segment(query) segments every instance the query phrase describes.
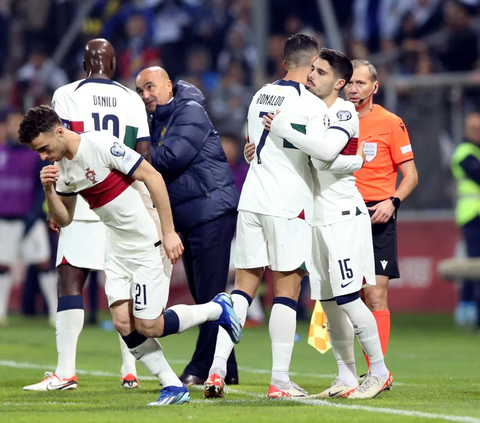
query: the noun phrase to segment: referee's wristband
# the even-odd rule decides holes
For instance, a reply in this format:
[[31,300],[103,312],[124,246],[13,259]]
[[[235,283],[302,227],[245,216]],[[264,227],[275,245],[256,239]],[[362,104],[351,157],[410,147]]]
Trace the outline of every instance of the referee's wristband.
[[396,210],[397,209],[400,207],[401,203],[401,202],[400,198],[393,196],[391,196],[390,199],[392,202]]

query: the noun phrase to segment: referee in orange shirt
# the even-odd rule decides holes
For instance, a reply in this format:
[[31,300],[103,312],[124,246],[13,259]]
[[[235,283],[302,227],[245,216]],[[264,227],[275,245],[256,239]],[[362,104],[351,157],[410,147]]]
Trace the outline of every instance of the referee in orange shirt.
[[[363,290],[365,301],[375,317],[377,324],[384,356],[387,349],[390,332],[390,315],[387,302],[388,279],[399,278],[399,272],[397,252],[396,215],[399,207],[417,185],[418,177],[408,133],[402,119],[373,102],[373,96],[378,92],[379,84],[375,67],[367,60],[353,60],[354,72],[350,81],[345,87],[346,99],[354,103],[360,119],[360,141],[365,141],[365,150],[366,160],[364,166],[354,174],[357,186],[370,212],[371,218],[375,260],[376,286],[369,286]],[[400,168],[403,178],[397,189],[396,187],[398,168]]]

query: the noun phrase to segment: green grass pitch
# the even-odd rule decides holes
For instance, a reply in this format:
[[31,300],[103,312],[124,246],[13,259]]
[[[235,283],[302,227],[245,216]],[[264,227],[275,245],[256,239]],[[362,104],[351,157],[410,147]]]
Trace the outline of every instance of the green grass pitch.
[[[480,336],[461,332],[454,328],[451,316],[441,315],[393,315],[391,340],[386,362],[394,377],[394,388],[372,400],[267,400],[266,395],[270,378],[271,354],[267,326],[244,330],[243,340],[236,348],[240,371],[240,385],[231,388],[224,399],[204,400],[202,390],[191,388],[191,404],[162,407],[146,407],[146,403],[158,398],[159,387],[142,366],[138,365],[141,388],[133,391],[120,389],[119,370],[121,365],[118,338],[115,332],[105,332],[95,327],[85,327],[79,341],[77,356],[79,386],[77,391],[23,392],[22,386],[40,381],[44,371],[54,371],[56,363],[55,332],[44,319],[12,318],[8,327],[0,329],[0,423],[43,422],[53,423],[124,422],[188,422],[193,421],[212,422],[296,422],[406,422],[449,421],[471,423],[480,423]],[[336,368],[332,352],[321,355],[306,343],[308,325],[300,322],[298,329],[301,339],[296,343],[291,368],[291,379],[311,393],[316,393],[328,387],[332,381]],[[180,373],[193,351],[197,330],[193,329],[181,335],[172,336],[162,340],[166,355],[176,372]],[[357,366],[359,373],[364,373],[366,365],[358,347]]]

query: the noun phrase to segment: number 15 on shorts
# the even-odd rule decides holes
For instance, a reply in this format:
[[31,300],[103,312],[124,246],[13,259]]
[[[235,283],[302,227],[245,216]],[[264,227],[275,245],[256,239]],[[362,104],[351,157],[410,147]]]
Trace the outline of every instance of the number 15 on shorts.
[[347,282],[342,282],[340,287],[344,288],[349,285],[353,282],[353,276],[354,276],[352,268],[349,265],[350,258],[347,258],[342,260],[338,260],[341,276],[343,281],[348,280]]

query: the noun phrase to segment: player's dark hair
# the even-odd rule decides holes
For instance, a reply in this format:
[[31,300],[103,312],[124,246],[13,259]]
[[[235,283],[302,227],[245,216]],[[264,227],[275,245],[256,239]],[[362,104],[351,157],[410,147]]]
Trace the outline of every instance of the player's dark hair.
[[60,118],[51,106],[42,105],[30,109],[24,117],[20,125],[19,132],[19,141],[24,144],[29,144],[42,133],[46,133],[54,130],[54,128],[62,124]]
[[353,74],[353,66],[352,62],[349,57],[345,54],[336,50],[325,48],[321,48],[318,57],[328,62],[335,74],[339,79],[344,79],[345,83],[342,89],[350,80]]
[[357,59],[352,61],[354,69],[364,66],[366,66],[369,70],[371,77],[372,82],[376,82],[378,79],[378,75],[377,71],[375,67],[372,63],[367,60],[363,60]]
[[287,39],[284,45],[284,58],[288,69],[310,66],[312,57],[317,54],[319,49],[317,41],[312,37],[308,35],[300,33],[296,33]]

